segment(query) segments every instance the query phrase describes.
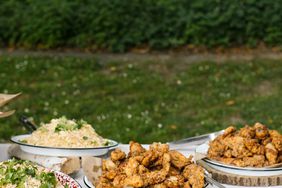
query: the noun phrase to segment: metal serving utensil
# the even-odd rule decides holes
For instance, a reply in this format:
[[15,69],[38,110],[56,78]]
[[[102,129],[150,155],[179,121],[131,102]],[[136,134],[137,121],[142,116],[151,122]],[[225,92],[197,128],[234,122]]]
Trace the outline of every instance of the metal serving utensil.
[[30,132],[32,132],[36,130],[37,129],[37,125],[36,125],[29,120],[26,116],[21,115],[19,119],[20,123],[22,123],[23,126]]
[[211,133],[198,136],[182,139],[177,141],[169,142],[168,143],[171,149],[184,149],[190,146],[197,146],[206,142],[207,141],[212,140],[224,132],[224,130],[220,130],[222,131],[219,131]]
[[[204,176],[206,181],[212,185],[220,188],[225,188],[225,186],[224,186],[220,183],[213,179],[207,170],[204,170]],[[201,166],[205,169],[208,169],[208,165],[201,160],[196,160],[196,163]]]
[[217,187],[220,188],[227,188],[212,178],[210,177],[209,176],[206,172],[205,174],[205,180],[212,185]]

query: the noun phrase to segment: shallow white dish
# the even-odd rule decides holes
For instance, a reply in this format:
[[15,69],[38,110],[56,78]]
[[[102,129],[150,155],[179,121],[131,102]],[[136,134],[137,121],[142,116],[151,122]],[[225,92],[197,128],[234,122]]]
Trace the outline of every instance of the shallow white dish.
[[21,141],[30,136],[30,134],[24,134],[26,135],[12,136],[11,141],[19,145],[22,151],[24,151],[30,153],[39,155],[52,156],[98,156],[105,155],[109,150],[118,146],[118,142],[111,140],[109,140],[110,144],[109,146],[105,146],[89,148],[60,148],[52,147],[40,146],[36,146],[24,143]]
[[95,186],[90,182],[86,176],[85,177],[84,175],[83,180],[85,184],[88,188],[95,188]]
[[[282,167],[274,168],[259,168],[245,167],[241,167],[230,165],[224,164],[217,161],[208,159],[209,158],[205,158],[203,159],[202,159],[206,164],[217,170],[219,170],[223,172],[234,174],[249,176],[270,176],[281,175],[282,173]],[[207,155],[208,150],[209,146],[208,142],[198,146],[196,149],[196,154],[198,153],[202,155]]]

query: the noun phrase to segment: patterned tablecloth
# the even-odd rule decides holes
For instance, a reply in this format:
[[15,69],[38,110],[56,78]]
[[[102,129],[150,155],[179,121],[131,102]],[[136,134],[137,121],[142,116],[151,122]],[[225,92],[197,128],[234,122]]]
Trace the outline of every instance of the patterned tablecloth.
[[[9,157],[7,153],[8,149],[8,146],[9,148],[10,144],[0,144],[0,161],[3,161],[8,159]],[[189,147],[184,147],[186,148],[185,150],[181,149],[176,149],[179,151],[183,154],[187,156],[193,154],[194,154],[194,150],[195,146],[191,146]],[[83,176],[84,176],[82,171],[76,174],[76,177],[74,177],[80,184],[82,187],[83,188],[87,188],[83,181]],[[122,144],[118,146],[120,149],[126,152],[128,152],[128,145]],[[243,188],[239,186],[237,186],[223,185],[227,188]],[[274,186],[271,188],[282,188],[282,186]],[[147,147],[146,145],[143,146]],[[208,187],[213,187],[211,186],[210,186]],[[254,188],[253,186],[252,188]]]

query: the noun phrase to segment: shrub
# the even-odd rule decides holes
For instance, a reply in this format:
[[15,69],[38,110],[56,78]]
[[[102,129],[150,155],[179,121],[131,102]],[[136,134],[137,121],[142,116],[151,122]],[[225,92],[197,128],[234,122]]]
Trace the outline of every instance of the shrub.
[[282,0],[271,1],[265,0],[243,0],[245,1],[231,0],[227,1],[223,0],[153,0],[82,0],[78,1],[66,0],[47,0],[43,1],[33,0],[8,0],[6,1],[0,1],[0,41],[3,46],[19,46],[29,48],[54,48],[65,47],[99,49],[103,49],[116,52],[122,52],[134,47],[148,46],[152,49],[162,49],[173,48],[189,44],[209,47],[222,46],[226,47],[244,45],[254,46],[260,42],[270,45],[282,45]]

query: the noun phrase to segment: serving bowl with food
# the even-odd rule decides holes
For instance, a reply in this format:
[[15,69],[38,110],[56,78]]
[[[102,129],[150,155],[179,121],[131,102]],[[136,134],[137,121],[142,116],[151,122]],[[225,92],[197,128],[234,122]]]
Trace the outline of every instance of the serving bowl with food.
[[201,145],[196,149],[196,153],[205,156],[202,160],[214,168],[226,172],[249,176],[266,176],[282,175],[282,135],[278,131],[269,129],[264,125],[260,123],[256,123],[252,126],[246,126],[238,130],[235,127],[231,126],[225,129],[224,133],[218,136],[214,139]]
[[90,187],[102,188],[123,187],[149,187],[164,188],[168,187],[191,188],[189,187],[201,188],[207,186],[204,169],[200,166],[194,163],[191,156],[187,158],[182,154],[175,150],[170,150],[168,144],[154,143],[148,147],[150,149],[145,149],[141,144],[134,142],[130,142],[130,147],[128,155],[119,149],[117,149],[111,152],[110,159],[102,159],[91,157],[93,158],[88,157],[82,158],[82,166],[86,175],[84,179],[85,183]]
[[44,124],[36,130],[30,134],[21,135],[12,137],[11,141],[19,145],[23,151],[30,153],[41,155],[54,156],[82,156],[87,155],[98,156],[106,154],[110,148],[115,148],[118,144],[117,142],[109,139],[106,139],[97,134],[95,130],[91,125],[86,122],[82,120],[70,120],[64,117],[59,118],[50,120],[50,123]]
[[80,186],[75,180],[68,176],[60,172],[50,170],[34,164],[30,161],[11,159],[12,160],[5,161],[0,163],[0,187],[3,188],[31,188],[29,187],[36,188],[80,188]]

